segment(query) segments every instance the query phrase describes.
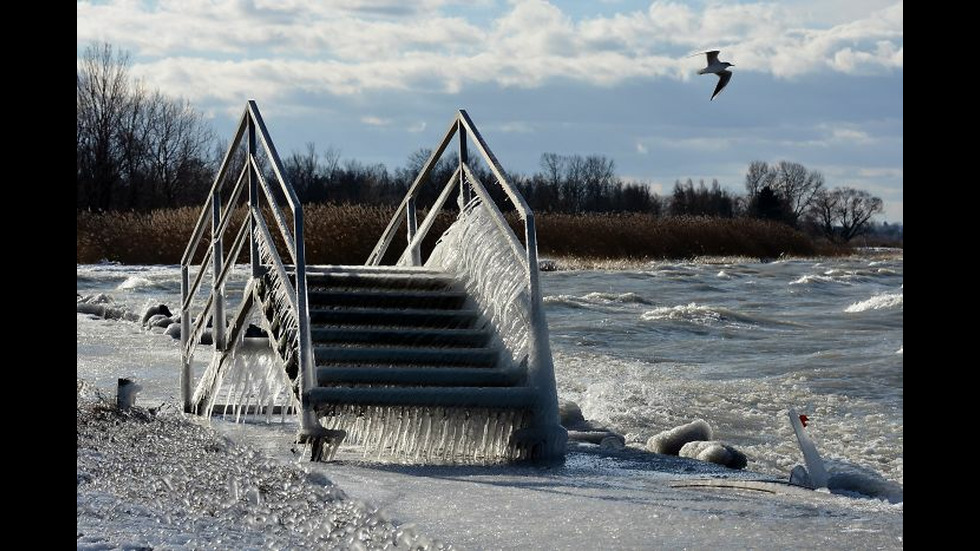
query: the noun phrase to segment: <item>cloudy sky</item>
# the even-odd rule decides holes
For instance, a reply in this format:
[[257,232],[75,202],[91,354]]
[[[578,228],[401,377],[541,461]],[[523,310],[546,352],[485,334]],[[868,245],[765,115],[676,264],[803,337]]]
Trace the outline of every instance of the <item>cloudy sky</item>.
[[[307,142],[339,150],[342,158],[400,168],[417,149],[436,146],[457,108],[466,109],[506,169],[527,174],[538,171],[541,153],[602,154],[614,160],[619,176],[650,183],[668,193],[676,179],[718,180],[723,186],[742,193],[745,169],[751,160],[791,160],[824,172],[829,186],[853,186],[884,198],[885,212],[880,221],[903,221],[903,2],[890,0],[678,1],[603,0],[415,0],[116,0],[77,3],[77,56],[93,41],[107,41],[132,53],[134,73],[165,92],[187,98],[212,117],[216,132],[229,138],[247,99],[256,99],[282,155],[304,149]],[[691,53],[721,48],[721,59],[735,64],[730,85],[709,103],[717,77],[696,75],[705,58]]]

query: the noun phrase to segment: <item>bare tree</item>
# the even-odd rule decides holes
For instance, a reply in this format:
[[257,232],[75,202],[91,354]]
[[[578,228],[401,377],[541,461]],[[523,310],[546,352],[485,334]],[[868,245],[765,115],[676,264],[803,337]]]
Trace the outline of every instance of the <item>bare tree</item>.
[[283,163],[287,179],[294,188],[301,201],[305,202],[322,200],[322,183],[317,153],[314,142],[307,142],[305,153],[294,152]]
[[[745,182],[750,208],[760,203],[768,204],[778,200],[784,203],[785,221],[794,224],[806,213],[817,194],[824,187],[824,176],[818,171],[808,169],[800,163],[785,161],[772,165],[762,161],[752,161],[747,171]],[[768,188],[766,199],[760,195]],[[777,197],[769,197],[770,192]],[[769,211],[773,209],[763,209]]]
[[840,187],[829,191],[823,190],[817,193],[809,211],[810,217],[824,235],[833,240],[841,242],[847,242],[870,229],[870,221],[874,215],[883,211],[883,201],[864,190],[858,190],[848,187]]
[[585,198],[584,210],[595,211],[607,211],[609,206],[602,204],[614,185],[615,175],[615,168],[613,160],[600,155],[588,155],[582,163],[582,169],[581,182],[584,186]]
[[128,53],[116,51],[109,43],[88,46],[77,67],[77,207],[103,210],[141,208],[180,204],[201,199],[190,197],[192,191],[208,188],[212,162],[210,153],[214,138],[203,116],[185,101],[172,99],[158,92],[150,92],[129,75],[130,59]]
[[748,170],[746,174],[745,183],[747,195],[751,197],[759,193],[761,189],[767,186],[771,186],[773,178],[775,177],[775,171],[770,169],[768,163],[759,160],[750,162]]
[[84,53],[76,75],[78,173],[77,178],[77,206],[108,210],[112,206],[113,192],[120,178],[120,167],[116,161],[118,151],[117,130],[128,99],[130,57],[126,53],[115,51],[109,43],[89,46]]
[[809,170],[801,164],[787,161],[780,161],[776,170],[776,175],[774,179],[774,191],[782,195],[787,202],[794,219],[799,219],[805,212],[815,196],[824,185],[824,177],[819,171]]
[[541,167],[544,172],[543,176],[545,181],[549,184],[556,187],[561,184],[563,170],[563,157],[555,153],[542,153],[540,161]]
[[169,99],[158,92],[153,94],[152,102],[153,108],[151,139],[147,145],[150,158],[150,177],[157,185],[162,200],[168,205],[179,204],[193,187],[197,170],[200,166],[200,160],[206,157],[209,144],[214,140],[212,132],[203,122],[203,116],[186,101]]

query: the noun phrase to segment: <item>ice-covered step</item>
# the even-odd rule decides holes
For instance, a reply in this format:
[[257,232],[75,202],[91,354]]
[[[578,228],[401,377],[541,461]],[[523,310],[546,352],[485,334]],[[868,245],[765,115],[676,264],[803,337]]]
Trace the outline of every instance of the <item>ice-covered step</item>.
[[457,284],[453,277],[441,272],[420,268],[364,267],[332,267],[323,269],[307,268],[307,287],[348,288],[403,289],[427,289],[432,290],[456,288]]
[[316,365],[341,364],[419,365],[433,365],[483,367],[491,367],[495,365],[499,357],[498,351],[491,348],[429,348],[316,346],[314,352]]
[[418,309],[422,308],[431,309],[458,309],[463,306],[467,296],[465,292],[448,289],[434,290],[410,290],[400,289],[396,290],[360,289],[338,289],[308,288],[308,295],[309,304],[318,308],[334,307],[391,308],[402,309],[411,308]]
[[353,326],[403,327],[472,328],[479,317],[479,312],[474,309],[463,308],[458,310],[436,309],[409,309],[359,308],[319,308],[311,307],[309,316],[311,324],[324,325]]
[[323,386],[351,384],[434,386],[501,387],[518,385],[524,375],[520,370],[491,368],[483,369],[448,367],[321,367],[317,369],[318,383]]
[[304,407],[312,407],[323,413],[328,413],[336,405],[374,405],[467,408],[520,409],[529,409],[535,404],[536,390],[531,387],[394,387],[372,388],[316,387],[304,393],[303,402]]
[[320,344],[341,343],[352,345],[424,346],[481,347],[486,345],[489,340],[489,331],[482,329],[451,328],[447,329],[433,328],[422,329],[407,327],[398,328],[382,327],[361,327],[313,326],[311,330],[312,341]]

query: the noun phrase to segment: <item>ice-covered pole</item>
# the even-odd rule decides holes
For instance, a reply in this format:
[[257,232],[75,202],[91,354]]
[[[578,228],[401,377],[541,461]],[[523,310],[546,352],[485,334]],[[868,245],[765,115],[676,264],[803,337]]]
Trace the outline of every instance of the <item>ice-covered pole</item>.
[[117,382],[117,394],[116,405],[119,410],[127,410],[134,406],[136,401],[136,394],[143,388],[133,380],[126,378],[119,378]]

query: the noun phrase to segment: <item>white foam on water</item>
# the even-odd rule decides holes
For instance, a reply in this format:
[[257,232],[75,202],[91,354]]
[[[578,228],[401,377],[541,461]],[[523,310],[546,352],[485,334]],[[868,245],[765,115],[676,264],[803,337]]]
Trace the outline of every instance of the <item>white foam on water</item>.
[[866,300],[853,303],[845,308],[844,312],[855,313],[873,310],[903,307],[903,293],[883,293],[872,297]]
[[147,278],[138,276],[130,276],[117,286],[117,290],[128,290],[146,287],[150,287],[155,284]]
[[787,421],[787,409],[792,406],[812,419],[808,429],[824,458],[842,460],[858,465],[871,465],[888,480],[903,484],[903,419],[901,413],[889,414],[865,399],[812,391],[802,372],[773,377],[718,380],[698,378],[696,366],[667,362],[653,364],[646,362],[626,360],[605,355],[577,352],[573,354],[556,354],[559,397],[579,404],[585,418],[625,435],[629,446],[643,448],[649,439],[660,432],[699,419],[707,421],[714,430],[714,437],[732,444],[748,456],[748,470],[785,476],[802,460],[793,430]]
[[586,308],[594,306],[605,306],[628,305],[636,304],[643,305],[651,304],[651,301],[635,293],[630,292],[622,293],[593,292],[581,296],[569,295],[550,295],[543,298],[544,304],[574,307],[579,307]]
[[688,304],[656,308],[642,313],[640,317],[643,321],[675,321],[686,322],[701,325],[722,325],[742,327],[758,325],[758,321],[750,316],[745,315],[723,307],[702,305],[692,302]]
[[789,285],[815,285],[838,284],[850,284],[846,279],[839,276],[832,275],[812,274],[806,274],[790,282]]

